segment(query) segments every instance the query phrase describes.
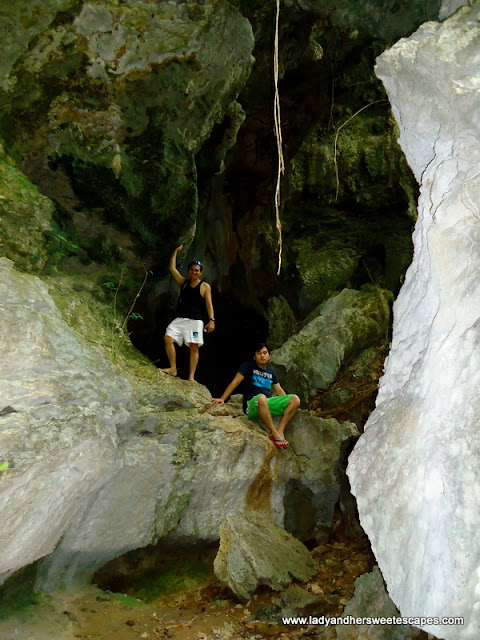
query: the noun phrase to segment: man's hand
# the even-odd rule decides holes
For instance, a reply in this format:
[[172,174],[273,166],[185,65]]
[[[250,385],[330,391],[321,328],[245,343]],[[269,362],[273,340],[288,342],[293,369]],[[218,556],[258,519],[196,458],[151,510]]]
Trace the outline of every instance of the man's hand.
[[220,398],[213,398],[209,401],[213,404],[216,405],[224,405],[225,403],[225,401]]
[[206,333],[210,333],[214,331],[215,329],[215,322],[214,320],[210,320],[207,324],[205,328]]
[[180,246],[175,249],[174,253],[178,253],[183,247],[183,244],[180,245]]

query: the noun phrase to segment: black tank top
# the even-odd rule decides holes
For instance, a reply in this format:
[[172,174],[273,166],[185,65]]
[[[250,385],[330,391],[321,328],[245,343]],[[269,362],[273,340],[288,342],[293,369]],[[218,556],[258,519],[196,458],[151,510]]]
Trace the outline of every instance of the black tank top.
[[205,302],[200,292],[201,283],[194,287],[190,287],[190,281],[186,280],[182,285],[179,299],[177,307],[177,317],[199,320],[203,320],[205,306]]

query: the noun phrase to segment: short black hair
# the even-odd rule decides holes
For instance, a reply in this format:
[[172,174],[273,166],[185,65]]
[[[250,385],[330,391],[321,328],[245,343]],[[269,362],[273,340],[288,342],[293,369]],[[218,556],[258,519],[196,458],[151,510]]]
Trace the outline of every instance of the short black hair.
[[203,266],[201,262],[197,260],[194,260],[188,264],[188,271],[192,265],[198,265],[200,268],[200,272],[204,271],[203,270]]
[[254,354],[260,351],[265,347],[270,354],[270,350],[267,344],[262,342],[263,343],[258,343],[255,347]]

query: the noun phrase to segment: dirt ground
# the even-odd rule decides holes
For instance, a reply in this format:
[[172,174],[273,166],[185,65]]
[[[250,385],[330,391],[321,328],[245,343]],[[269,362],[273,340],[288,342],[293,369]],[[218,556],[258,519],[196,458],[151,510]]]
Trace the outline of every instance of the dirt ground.
[[[0,640],[72,640],[76,638],[89,638],[97,640],[149,640],[160,639],[183,640],[260,640],[264,638],[290,640],[305,638],[328,640],[335,637],[334,629],[300,626],[287,626],[282,623],[276,600],[279,594],[263,586],[248,603],[241,603],[219,584],[212,572],[182,589],[162,596],[148,603],[128,594],[104,591],[93,585],[80,593],[64,591],[45,597],[37,604],[11,618],[0,620]],[[345,604],[353,596],[355,579],[360,575],[371,570],[373,559],[365,543],[334,540],[314,548],[312,554],[317,564],[317,573],[307,585],[300,585],[318,598],[314,606],[306,615],[340,615]]]

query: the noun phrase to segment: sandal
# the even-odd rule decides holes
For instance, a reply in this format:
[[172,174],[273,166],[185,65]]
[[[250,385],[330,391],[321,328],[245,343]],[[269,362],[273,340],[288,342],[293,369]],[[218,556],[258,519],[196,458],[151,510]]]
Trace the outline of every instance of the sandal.
[[284,439],[280,440],[276,440],[273,436],[274,435],[270,434],[269,438],[276,448],[286,449],[289,445],[287,441]]

